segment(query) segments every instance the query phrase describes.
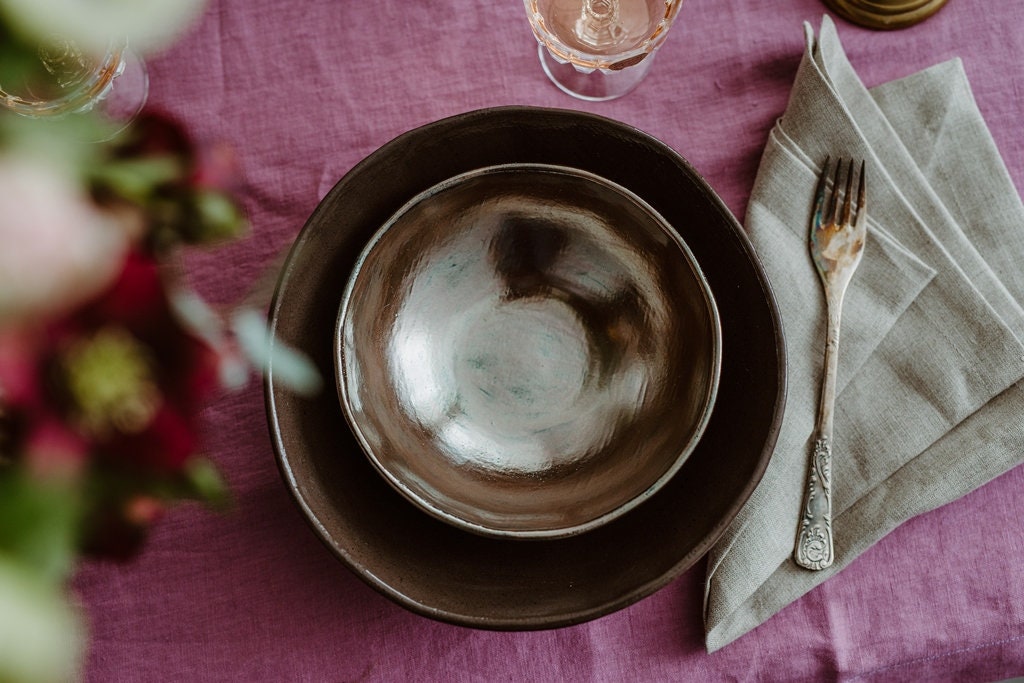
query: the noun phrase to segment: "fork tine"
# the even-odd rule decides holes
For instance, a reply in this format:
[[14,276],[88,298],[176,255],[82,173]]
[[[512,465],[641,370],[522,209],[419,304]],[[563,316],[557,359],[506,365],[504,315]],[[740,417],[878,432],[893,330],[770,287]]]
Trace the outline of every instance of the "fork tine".
[[[853,201],[852,197],[853,183],[854,161],[851,159],[848,166],[845,191],[843,199],[841,220],[843,226],[848,226],[850,222]],[[839,192],[836,188],[834,191]]]
[[857,208],[857,216],[856,220],[859,225],[866,214],[866,161],[862,159],[858,181]]
[[840,158],[836,163],[832,185],[832,192],[829,201],[829,207],[827,212],[830,217],[830,224],[835,225],[839,219],[839,205],[838,201],[840,176],[842,168],[842,159]]
[[811,225],[820,225],[823,214],[825,203],[826,181],[829,174],[830,156],[827,156],[822,169],[815,192],[814,219]]

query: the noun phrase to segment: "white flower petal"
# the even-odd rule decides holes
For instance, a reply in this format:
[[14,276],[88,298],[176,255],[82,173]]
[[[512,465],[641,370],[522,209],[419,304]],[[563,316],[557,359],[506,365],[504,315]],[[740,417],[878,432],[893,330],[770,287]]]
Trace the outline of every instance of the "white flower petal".
[[10,154],[0,157],[0,254],[0,325],[25,317],[58,313],[86,300],[111,282],[118,272],[128,248],[129,236],[124,226],[98,210],[68,170],[27,155]]
[[0,0],[0,10],[24,30],[42,38],[57,35],[74,42],[88,51],[102,52],[111,40],[127,39],[134,49],[144,52],[159,50],[173,42],[198,15],[205,4],[205,0],[91,0],[87,3],[80,0]]

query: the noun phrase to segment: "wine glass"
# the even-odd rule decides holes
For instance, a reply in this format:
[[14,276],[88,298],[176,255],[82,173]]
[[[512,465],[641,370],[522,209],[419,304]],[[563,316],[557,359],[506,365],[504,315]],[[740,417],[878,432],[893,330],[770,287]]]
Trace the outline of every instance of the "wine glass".
[[148,97],[149,78],[145,63],[129,48],[126,40],[111,40],[103,54],[87,54],[72,41],[55,36],[39,44],[35,60],[13,81],[0,82],[0,105],[15,113],[32,118],[50,120],[84,112],[95,112],[105,125],[104,133],[106,140],[123,130],[140,112]]
[[682,0],[524,0],[531,26],[538,43],[538,54],[545,73],[556,86],[572,96],[589,101],[601,101],[621,97],[637,86],[649,70],[656,50],[660,47],[678,13]]

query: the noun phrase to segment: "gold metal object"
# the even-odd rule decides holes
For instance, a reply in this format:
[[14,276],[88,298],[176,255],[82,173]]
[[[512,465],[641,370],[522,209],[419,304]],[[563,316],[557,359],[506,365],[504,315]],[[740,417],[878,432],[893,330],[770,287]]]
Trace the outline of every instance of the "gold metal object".
[[944,6],[948,0],[823,0],[824,4],[846,19],[863,26],[876,29],[895,29],[904,28],[918,23],[930,17]]

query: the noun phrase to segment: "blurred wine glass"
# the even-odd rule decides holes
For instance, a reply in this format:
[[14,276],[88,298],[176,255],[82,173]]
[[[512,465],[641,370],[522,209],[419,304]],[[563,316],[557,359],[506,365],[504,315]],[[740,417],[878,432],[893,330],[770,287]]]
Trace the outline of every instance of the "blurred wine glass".
[[148,97],[149,79],[145,64],[128,46],[125,40],[111,40],[105,51],[93,54],[81,49],[72,41],[54,35],[39,44],[35,59],[29,60],[16,71],[5,71],[0,87],[0,105],[17,114],[31,118],[52,120],[86,112],[94,112],[104,125],[104,137],[113,137],[137,117]]
[[538,43],[538,52],[543,70],[552,82],[563,91],[577,98],[594,101],[614,99],[627,93],[637,86],[650,69],[655,52],[661,45],[678,13],[682,0],[524,0],[531,26]]

